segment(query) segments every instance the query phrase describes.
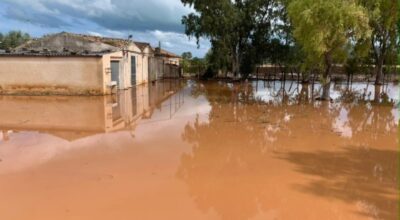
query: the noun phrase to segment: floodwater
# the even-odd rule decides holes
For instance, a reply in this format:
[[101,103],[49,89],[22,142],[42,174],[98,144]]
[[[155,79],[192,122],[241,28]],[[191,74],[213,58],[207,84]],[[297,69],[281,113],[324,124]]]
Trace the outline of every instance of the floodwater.
[[319,85],[299,85],[294,82],[256,82],[240,83],[181,81],[164,81],[122,92],[118,96],[102,97],[36,97],[0,96],[0,216],[2,220],[60,220],[64,219],[105,220],[113,219],[162,220],[245,220],[290,219],[397,219],[399,215],[399,87],[392,84],[382,87],[358,83],[351,85],[332,85],[332,102],[313,101],[321,91]]

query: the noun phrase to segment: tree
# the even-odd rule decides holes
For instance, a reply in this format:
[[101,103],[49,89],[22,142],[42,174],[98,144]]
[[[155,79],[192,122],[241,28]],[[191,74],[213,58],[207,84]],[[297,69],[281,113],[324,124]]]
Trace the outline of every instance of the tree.
[[183,53],[182,54],[182,58],[188,60],[192,59],[192,53],[190,52],[185,52]]
[[193,57],[190,63],[190,73],[196,73],[197,76],[204,75],[204,72],[205,74],[207,68],[207,64],[206,59],[203,58]]
[[371,39],[371,46],[374,57],[375,69],[375,75],[376,77],[375,84],[379,85],[383,83],[383,67],[385,64],[395,64],[395,59],[392,58],[396,56],[396,43],[397,37],[396,24],[398,21],[397,15],[398,11],[397,6],[397,0],[360,0],[360,4],[364,6],[367,9],[369,18],[369,24],[371,28],[372,32]]
[[217,42],[215,42],[214,46],[208,51],[205,57],[205,59],[208,65],[209,72],[213,73],[214,77],[220,70],[227,78],[228,67],[232,66],[231,65],[231,61],[229,57],[228,55],[227,57],[228,51],[223,47],[219,48]]
[[24,43],[29,40],[30,40],[30,35],[26,33],[22,33],[21,31],[10,31],[10,32],[4,35],[2,33],[0,36],[0,49],[7,50],[14,48]]
[[400,7],[399,2],[398,0],[397,9],[397,37],[396,42],[397,40],[397,65],[400,65]]
[[321,100],[330,100],[330,87],[332,68],[336,60],[345,60],[350,49],[355,42],[369,37],[370,33],[368,22],[368,17],[366,12],[363,8],[352,1],[344,0],[291,0],[288,6],[288,13],[294,28],[294,36],[298,43],[300,43],[306,54],[309,60],[316,60],[323,64],[324,68],[322,84],[323,84],[323,92]]
[[4,36],[1,32],[0,35],[0,49],[3,49],[2,46],[4,38]]
[[183,52],[181,56],[182,58],[182,64],[183,72],[185,73],[189,73],[191,58],[192,60],[192,56],[191,52],[184,52],[184,54]]
[[[259,50],[253,50],[261,47],[262,42],[266,42],[271,33],[273,20],[277,13],[275,12],[279,9],[277,1],[273,0],[255,0],[251,1],[241,0],[205,0],[201,1],[195,0],[181,0],[183,4],[193,7],[196,12],[191,13],[183,17],[182,22],[185,26],[187,35],[194,37],[198,40],[202,37],[210,39],[213,51],[217,51],[222,58],[229,57],[230,69],[235,76],[239,75],[244,68],[242,66],[245,60],[243,55],[255,57],[258,61]],[[252,63],[244,63],[247,65],[252,65]]]

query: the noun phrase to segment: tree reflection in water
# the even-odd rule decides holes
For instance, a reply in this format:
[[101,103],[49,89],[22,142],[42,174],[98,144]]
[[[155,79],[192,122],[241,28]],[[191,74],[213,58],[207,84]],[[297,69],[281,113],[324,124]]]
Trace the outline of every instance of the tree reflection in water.
[[379,98],[366,102],[366,95],[349,89],[337,89],[340,95],[334,102],[323,102],[313,101],[314,93],[311,85],[298,85],[289,89],[287,84],[276,87],[261,86],[263,90],[253,83],[234,84],[224,83],[199,83],[192,86],[192,96],[205,96],[212,108],[207,123],[202,123],[198,120],[186,125],[182,138],[193,145],[192,152],[182,156],[178,176],[188,184],[190,192],[199,208],[205,212],[213,210],[220,215],[222,219],[249,219],[256,216],[261,211],[268,211],[278,196],[285,197],[274,190],[271,185],[271,173],[279,173],[286,168],[275,167],[272,158],[290,162],[298,173],[315,176],[319,179],[305,184],[296,185],[295,190],[309,194],[355,203],[361,208],[356,211],[363,215],[388,219],[394,218],[398,212],[398,152],[395,148],[398,144],[397,130],[398,122],[394,116],[395,103],[380,92]]
[[399,211],[398,206],[399,201],[398,194],[399,178],[398,173],[399,161],[398,152],[394,150],[386,150],[355,148],[349,147],[339,152],[333,153],[328,151],[306,152],[290,152],[282,157],[297,165],[297,171],[319,177],[321,179],[312,181],[307,185],[300,185],[295,188],[306,193],[310,193],[321,196],[339,199],[348,202],[355,202],[358,207],[358,212],[374,219],[397,219]]

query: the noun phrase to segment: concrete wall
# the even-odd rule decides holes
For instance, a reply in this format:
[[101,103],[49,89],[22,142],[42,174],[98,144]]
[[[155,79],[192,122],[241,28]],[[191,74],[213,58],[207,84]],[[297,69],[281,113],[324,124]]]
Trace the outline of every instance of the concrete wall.
[[116,91],[116,87],[112,87],[111,84],[111,61],[118,61],[120,62],[119,77],[120,85],[120,89],[130,88],[128,84],[127,86],[127,80],[125,74],[128,65],[126,59],[121,51],[117,52],[103,55],[102,60],[102,73],[104,76],[103,85],[104,89],[108,91],[108,93],[115,93]]
[[180,64],[181,58],[166,58],[166,63],[175,65],[179,66]]
[[136,81],[136,85],[141,85],[139,84],[147,83],[149,80],[149,76],[148,72],[149,66],[149,58],[150,52],[148,48],[144,49],[144,51],[139,50],[139,48],[135,48],[133,51],[131,47],[131,54],[136,56],[136,65],[137,63],[136,71],[137,69],[136,75],[137,79]]
[[[129,84],[131,81],[130,82],[131,70],[130,68],[131,64],[131,56],[135,56],[136,58],[136,85],[141,85],[139,84],[147,83],[148,81],[148,74],[146,70],[146,67],[148,70],[148,65],[146,61],[144,61],[146,55],[141,51],[139,47],[138,48],[135,44],[131,44],[128,49],[129,51],[128,56],[129,54],[129,60],[128,66],[129,66],[128,70],[126,74],[129,75]],[[131,86],[135,86],[135,85],[131,85]]]
[[133,55],[136,59],[136,85],[143,84],[149,82],[149,58],[152,54],[149,48],[145,48],[142,52],[136,45],[132,44],[127,48],[129,52],[125,52],[120,51],[103,55],[102,57],[75,57],[71,56],[65,57],[26,57],[22,56],[6,57],[0,57],[0,94],[45,95],[49,94],[64,95],[100,95],[116,93],[118,88],[111,83],[111,61],[119,61],[120,65],[119,74],[119,85],[118,89],[128,89],[132,87],[131,78],[131,58]]
[[51,94],[64,95],[95,95],[108,94],[104,84],[104,73],[102,57],[31,57],[17,56],[15,57],[0,57],[0,94],[18,94],[41,95]]
[[110,66],[111,61],[119,61],[120,63],[119,89],[128,89],[135,85],[131,85],[131,59],[133,55],[136,60],[136,86],[148,82],[148,60],[149,54],[147,54],[145,49],[144,53],[135,45],[131,44],[128,49],[128,52],[124,53],[121,51],[104,55],[102,60],[103,64],[103,73],[105,76],[105,90],[111,82],[111,75]]

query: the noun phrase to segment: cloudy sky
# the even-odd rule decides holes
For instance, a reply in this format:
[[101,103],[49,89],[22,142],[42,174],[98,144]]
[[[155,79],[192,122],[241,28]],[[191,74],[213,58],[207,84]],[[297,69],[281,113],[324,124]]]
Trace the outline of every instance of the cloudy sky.
[[32,36],[39,37],[44,34],[55,33],[63,31],[88,34],[125,38],[132,33],[134,40],[148,42],[156,46],[160,40],[162,47],[178,54],[187,51],[191,51],[194,56],[203,57],[209,47],[209,43],[205,40],[200,41],[200,48],[198,48],[195,39],[189,40],[184,33],[184,28],[181,22],[182,16],[192,11],[192,9],[183,6],[180,0],[0,0],[0,32],[7,32],[11,30],[20,30],[30,33]]

